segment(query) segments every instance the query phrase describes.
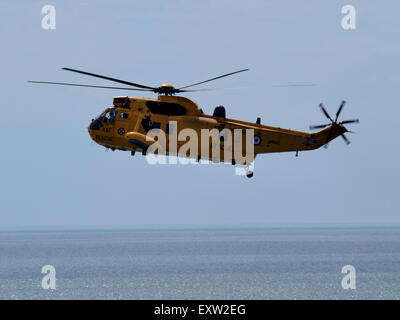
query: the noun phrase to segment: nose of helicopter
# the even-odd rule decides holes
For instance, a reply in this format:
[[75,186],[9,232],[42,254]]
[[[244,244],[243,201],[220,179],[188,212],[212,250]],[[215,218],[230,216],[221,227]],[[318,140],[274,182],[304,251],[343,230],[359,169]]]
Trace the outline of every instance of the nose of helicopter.
[[94,141],[95,139],[94,140],[95,135],[95,132],[99,130],[101,125],[101,122],[97,121],[96,119],[92,119],[89,125],[88,126],[88,132],[90,136]]
[[89,134],[92,139],[93,139],[93,132],[91,128],[93,120],[92,121],[88,126],[87,129]]
[[92,119],[91,123],[89,124],[88,129],[89,131],[94,130],[99,130],[101,126],[101,119]]

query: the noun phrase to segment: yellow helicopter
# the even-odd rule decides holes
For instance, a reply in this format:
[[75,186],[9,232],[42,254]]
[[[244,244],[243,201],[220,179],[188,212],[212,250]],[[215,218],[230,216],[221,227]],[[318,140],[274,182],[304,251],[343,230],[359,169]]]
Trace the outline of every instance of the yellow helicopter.
[[[212,89],[187,89],[198,85],[249,70],[244,69],[218,76],[207,80],[176,88],[170,84],[164,84],[158,87],[153,87],[74,69],[68,68],[61,69],[120,83],[131,87],[102,86],[59,82],[37,81],[27,81],[33,83],[38,83],[110,89],[117,89],[154,92],[159,95],[157,99],[122,96],[113,98],[113,107],[105,109],[99,116],[92,120],[88,128],[91,138],[97,143],[112,150],[119,150],[130,151],[133,156],[137,150],[144,155],[151,154],[175,155],[179,157],[193,158],[197,161],[204,160],[215,162],[225,162],[246,166],[245,173],[250,179],[253,175],[252,164],[258,154],[278,152],[295,152],[297,157],[299,151],[318,149],[322,146],[327,146],[330,141],[341,136],[348,145],[350,142],[344,134],[348,131],[343,124],[358,123],[358,119],[347,120],[338,122],[338,118],[345,104],[345,100],[341,103],[333,120],[321,103],[319,107],[330,122],[322,125],[310,126],[310,130],[315,129],[323,129],[315,133],[311,133],[280,128],[261,124],[260,117],[254,123],[227,118],[225,107],[217,106],[212,115],[205,114],[195,102],[185,97],[174,95],[179,93],[214,90]],[[195,142],[186,147],[191,137],[191,132],[195,137]],[[213,134],[203,135],[203,131],[217,133],[217,139]],[[243,157],[243,149],[252,150]],[[163,133],[165,138],[161,139],[159,133]]]

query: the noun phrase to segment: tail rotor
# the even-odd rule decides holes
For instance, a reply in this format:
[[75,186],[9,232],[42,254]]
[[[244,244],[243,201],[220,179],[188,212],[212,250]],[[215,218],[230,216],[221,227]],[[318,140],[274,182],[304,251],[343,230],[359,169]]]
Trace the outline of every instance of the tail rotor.
[[[316,125],[309,126],[310,130],[319,129],[321,129],[329,126],[331,127],[328,133],[324,147],[327,148],[330,140],[332,136],[334,128],[345,124],[358,123],[360,119],[343,120],[345,121],[338,122],[339,115],[340,115],[346,102],[346,101],[343,100],[340,105],[335,115],[335,120],[333,120],[322,103],[319,106],[321,110],[326,117],[326,118],[330,120],[330,123],[326,124]],[[351,143],[350,142],[348,138],[342,132],[341,136],[347,145]]]

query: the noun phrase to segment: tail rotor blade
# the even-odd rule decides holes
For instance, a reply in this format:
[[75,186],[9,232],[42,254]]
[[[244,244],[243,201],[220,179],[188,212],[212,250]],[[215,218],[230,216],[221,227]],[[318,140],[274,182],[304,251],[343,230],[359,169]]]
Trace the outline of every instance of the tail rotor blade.
[[347,145],[351,144],[350,143],[350,142],[347,137],[343,134],[341,134],[342,139],[343,138]]
[[343,100],[336,114],[335,122],[336,122],[346,102],[347,101]]
[[325,124],[321,125],[315,125],[309,126],[310,131],[311,130],[315,129],[319,129],[324,128],[330,125],[331,124]]
[[358,123],[359,123],[359,119],[353,119],[351,120],[347,120],[340,122],[343,124]]
[[322,103],[319,105],[319,106],[324,114],[330,121],[334,122],[333,120],[328,113]]

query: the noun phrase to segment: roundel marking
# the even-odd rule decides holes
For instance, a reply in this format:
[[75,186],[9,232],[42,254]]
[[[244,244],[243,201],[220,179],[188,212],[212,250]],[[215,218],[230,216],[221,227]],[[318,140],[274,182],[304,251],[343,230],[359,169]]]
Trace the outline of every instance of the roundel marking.
[[121,135],[123,135],[125,133],[125,129],[123,128],[119,128],[118,130],[118,134]]
[[259,135],[255,135],[252,137],[252,141],[253,145],[258,146],[261,142],[261,137]]

